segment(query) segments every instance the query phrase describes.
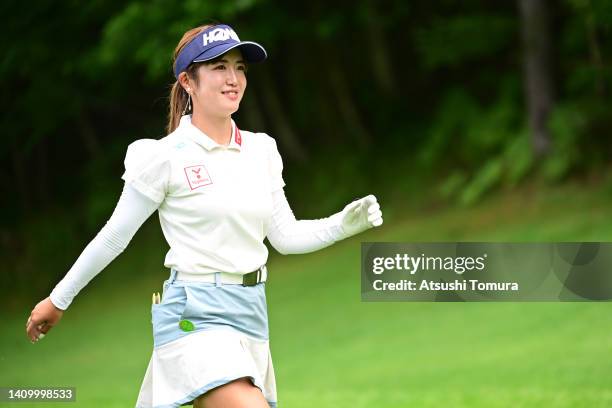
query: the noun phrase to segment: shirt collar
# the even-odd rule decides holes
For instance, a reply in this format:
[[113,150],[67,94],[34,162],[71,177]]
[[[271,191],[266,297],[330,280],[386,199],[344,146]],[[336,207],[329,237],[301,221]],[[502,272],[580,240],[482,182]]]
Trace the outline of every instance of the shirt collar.
[[190,139],[207,150],[211,150],[217,148],[233,149],[239,151],[241,151],[242,140],[241,133],[239,129],[233,120],[231,120],[232,126],[232,136],[230,142],[227,146],[219,144],[212,139],[191,123],[191,115],[185,115],[181,117],[179,127]]

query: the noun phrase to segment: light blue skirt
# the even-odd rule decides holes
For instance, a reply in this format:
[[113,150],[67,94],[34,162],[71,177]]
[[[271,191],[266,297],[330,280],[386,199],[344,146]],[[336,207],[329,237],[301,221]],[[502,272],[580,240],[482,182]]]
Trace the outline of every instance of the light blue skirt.
[[[171,279],[165,280],[161,303],[152,305],[152,319],[154,343],[155,348],[196,331],[214,328],[232,328],[249,336],[262,340],[269,340],[268,319],[265,292],[265,282],[254,286],[230,285],[217,285],[213,283],[189,282],[174,280],[171,275]],[[181,321],[191,322],[180,325]]]
[[141,408],[177,407],[193,403],[194,399],[210,390],[239,378],[247,377],[260,389],[271,407],[277,407],[276,385],[269,344],[268,318],[264,282],[251,286],[232,284],[194,282],[176,280],[176,273],[172,271],[169,279],[164,282],[161,303],[151,306],[154,349],[143,380],[136,407]]

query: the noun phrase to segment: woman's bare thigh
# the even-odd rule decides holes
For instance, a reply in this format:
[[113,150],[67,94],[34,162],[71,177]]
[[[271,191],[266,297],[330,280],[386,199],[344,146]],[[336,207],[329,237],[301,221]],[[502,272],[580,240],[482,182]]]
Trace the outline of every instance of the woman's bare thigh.
[[193,408],[269,408],[268,404],[259,388],[253,385],[251,381],[247,378],[241,378],[211,390],[199,397],[194,401]]

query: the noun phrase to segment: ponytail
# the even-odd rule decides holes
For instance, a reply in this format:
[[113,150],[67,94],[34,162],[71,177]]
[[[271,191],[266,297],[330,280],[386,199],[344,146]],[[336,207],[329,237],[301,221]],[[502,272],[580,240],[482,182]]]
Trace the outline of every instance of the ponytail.
[[[188,100],[188,93],[183,89],[178,80],[176,80],[172,86],[170,92],[169,101],[168,118],[166,129],[167,133],[171,133],[178,127],[181,117],[186,111]],[[177,57],[184,47],[202,31],[217,24],[207,24],[189,30],[185,32],[174,51],[173,58],[173,68]],[[186,70],[187,75],[197,83],[197,71],[198,63],[193,63]]]
[[177,79],[172,86],[170,93],[170,98],[168,114],[168,120],[166,130],[168,134],[173,132],[178,126],[181,118],[187,107],[188,99],[188,95]]

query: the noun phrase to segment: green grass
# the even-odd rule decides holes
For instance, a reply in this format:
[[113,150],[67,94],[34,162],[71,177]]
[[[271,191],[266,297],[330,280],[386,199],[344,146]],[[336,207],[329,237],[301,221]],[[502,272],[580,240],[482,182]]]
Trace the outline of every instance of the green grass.
[[[612,407],[612,311],[609,303],[361,303],[360,296],[359,241],[576,241],[580,240],[609,241],[612,236],[612,196],[607,192],[571,186],[542,192],[525,190],[504,193],[472,208],[402,212],[402,203],[385,203],[382,198],[385,226],[316,253],[297,256],[272,256],[269,266],[272,275],[267,287],[272,347],[280,405],[288,407]],[[28,303],[3,315],[0,342],[0,386],[77,386],[77,403],[54,403],[47,406],[86,407],[133,407],[152,348],[149,308],[151,291],[158,290],[166,274],[159,266],[164,256],[157,233],[141,232],[128,251],[85,289],[49,336],[34,346],[24,336],[24,324],[32,304]],[[36,404],[0,404],[33,408]],[[156,272],[140,279],[143,270]]]

